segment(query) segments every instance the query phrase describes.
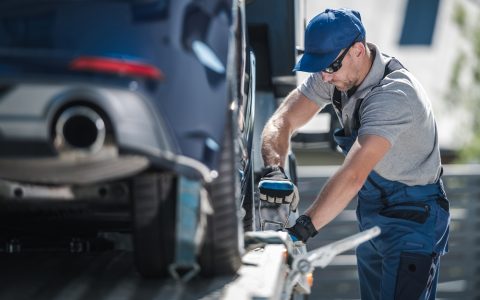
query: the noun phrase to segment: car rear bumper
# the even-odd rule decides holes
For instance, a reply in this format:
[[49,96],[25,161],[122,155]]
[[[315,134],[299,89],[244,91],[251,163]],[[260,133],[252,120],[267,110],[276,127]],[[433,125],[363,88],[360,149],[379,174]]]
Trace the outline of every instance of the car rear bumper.
[[[11,86],[0,94],[0,179],[41,184],[84,184],[130,177],[148,168],[170,170],[185,176],[197,178],[204,181],[212,181],[211,170],[202,163],[181,154],[175,138],[167,125],[153,99],[139,90],[112,86],[102,86],[90,83],[34,82],[20,82],[0,80],[1,85]],[[62,148],[57,145],[56,126],[62,112],[74,107],[94,109],[103,119],[106,128],[106,136],[104,144],[99,150]]]
[[132,155],[124,155],[113,158],[91,157],[79,160],[64,160],[53,158],[41,158],[37,159],[33,158],[25,159],[0,159],[0,178],[13,181],[26,182],[32,182],[42,184],[87,184],[120,178],[124,178],[140,172],[149,167],[149,161],[144,157]]

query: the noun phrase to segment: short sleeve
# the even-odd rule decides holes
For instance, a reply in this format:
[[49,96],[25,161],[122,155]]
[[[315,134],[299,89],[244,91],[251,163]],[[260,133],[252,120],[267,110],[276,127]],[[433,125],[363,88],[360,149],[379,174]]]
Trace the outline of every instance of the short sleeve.
[[312,73],[297,89],[304,95],[311,100],[317,103],[320,107],[324,107],[327,104],[331,103],[331,95],[333,92],[333,86],[324,82],[321,78],[320,73]]
[[405,93],[401,91],[386,91],[374,94],[369,97],[364,99],[360,108],[360,126],[358,135],[377,135],[386,138],[391,144],[393,146],[398,137],[412,126],[414,117],[411,106]]

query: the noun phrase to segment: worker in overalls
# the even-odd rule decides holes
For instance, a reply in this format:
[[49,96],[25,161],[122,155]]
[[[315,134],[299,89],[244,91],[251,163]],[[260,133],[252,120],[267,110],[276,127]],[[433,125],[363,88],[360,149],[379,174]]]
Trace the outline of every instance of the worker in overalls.
[[381,229],[381,235],[357,248],[356,252],[362,299],[434,299],[439,271],[440,257],[446,253],[449,227],[449,205],[441,180],[442,170],[436,125],[430,101],[421,84],[398,60],[381,53],[377,46],[366,42],[366,34],[359,12],[348,9],[327,9],[312,19],[306,28],[304,54],[293,70],[312,73],[305,81],[288,95],[265,126],[262,136],[262,154],[266,168],[259,184],[261,200],[277,203],[296,203],[298,199],[296,186],[288,179],[283,169],[291,135],[328,104],[333,105],[343,127],[335,132],[334,138],[346,156],[344,163],[327,182],[313,203],[297,220],[295,225],[287,229],[292,239],[305,242],[338,215],[352,199],[357,198],[357,215],[360,231],[378,225]]

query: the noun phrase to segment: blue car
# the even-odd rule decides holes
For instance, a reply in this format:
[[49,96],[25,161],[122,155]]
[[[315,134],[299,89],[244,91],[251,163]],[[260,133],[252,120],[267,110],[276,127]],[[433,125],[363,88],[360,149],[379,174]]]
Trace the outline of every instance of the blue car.
[[244,1],[234,0],[196,1],[192,0],[0,0],[0,234],[8,252],[27,251],[34,242],[58,239],[67,240],[72,251],[94,246],[92,239],[112,233],[131,234],[136,267],[146,277],[162,276],[168,273],[181,276],[201,271],[204,275],[232,274],[239,267],[243,244],[243,227],[252,228],[253,177],[252,150],[255,69],[253,52],[248,48]]

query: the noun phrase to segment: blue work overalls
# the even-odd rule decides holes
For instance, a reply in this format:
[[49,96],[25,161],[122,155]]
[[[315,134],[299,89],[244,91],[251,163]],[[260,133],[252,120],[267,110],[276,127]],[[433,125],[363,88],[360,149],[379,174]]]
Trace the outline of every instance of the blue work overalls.
[[[447,244],[449,229],[449,205],[440,177],[435,183],[424,185],[411,186],[398,182],[387,180],[373,170],[358,194],[357,215],[360,230],[364,230],[377,225],[381,228],[381,235],[374,239],[359,246],[356,251],[362,299],[434,299],[437,285],[440,256],[447,252]],[[343,129],[337,130],[334,135],[335,140],[346,155],[357,138],[359,123],[358,110],[362,101],[360,98],[354,116],[357,120],[350,136],[345,136]],[[397,69],[402,67],[396,60],[392,59],[393,63],[388,64],[384,76],[394,70],[388,66],[393,64]],[[333,100],[338,101],[339,92],[335,92]]]

